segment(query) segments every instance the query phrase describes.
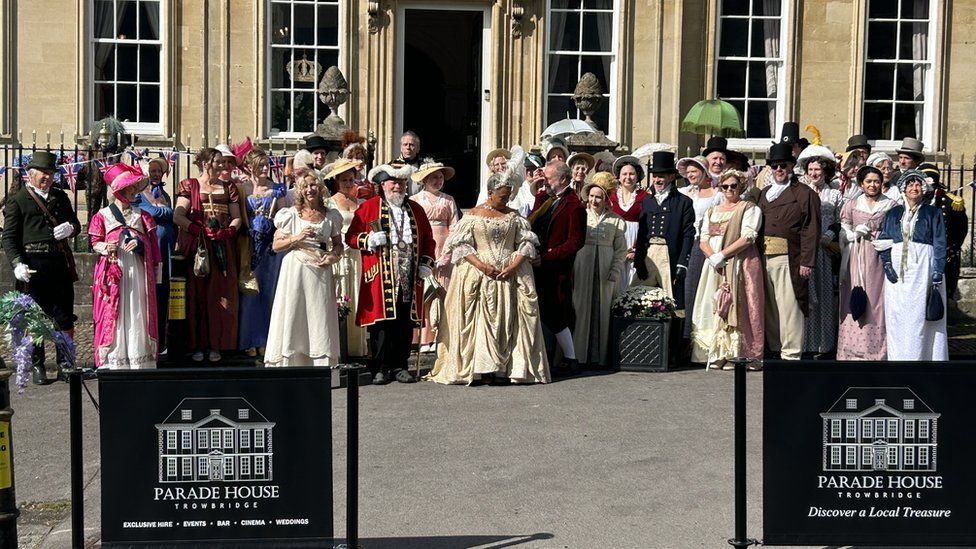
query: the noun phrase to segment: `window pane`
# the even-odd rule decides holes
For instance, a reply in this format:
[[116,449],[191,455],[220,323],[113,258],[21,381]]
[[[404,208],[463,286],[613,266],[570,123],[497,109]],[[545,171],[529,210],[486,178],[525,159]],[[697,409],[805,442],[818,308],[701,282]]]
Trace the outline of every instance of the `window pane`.
[[872,100],[891,100],[893,95],[894,73],[894,68],[891,64],[877,63],[867,63],[865,75],[865,99]]
[[775,98],[777,94],[778,62],[751,62],[749,69],[749,97],[754,98]]
[[338,46],[338,6],[334,5],[324,5],[319,7],[318,32],[318,45]]
[[609,89],[609,72],[610,56],[583,56],[581,60],[581,76],[587,72],[593,73],[599,81],[603,92],[606,93]]
[[869,18],[895,18],[897,15],[897,1],[889,0],[870,0],[869,5]]
[[314,119],[315,93],[300,93],[296,92],[293,119],[294,126],[292,131],[299,132],[310,132],[314,130],[315,123]]
[[[296,49],[294,52],[294,58],[296,62],[296,65],[293,65],[293,77],[297,76],[297,63],[304,59],[313,62],[316,60],[316,50],[312,49]],[[317,82],[302,82],[293,80],[293,86],[296,88],[311,88],[316,87]]]
[[763,16],[781,16],[782,5],[781,0],[753,0],[753,14]]
[[613,34],[612,13],[588,13],[584,15],[582,51],[588,51],[611,52],[613,48]]
[[117,76],[119,81],[125,81],[134,82],[137,80],[138,68],[138,46],[133,44],[119,44],[117,60],[118,65]]
[[721,15],[749,15],[749,8],[750,0],[722,0]]
[[572,93],[579,79],[578,68],[578,56],[554,55],[550,57],[550,63],[555,65],[555,69],[551,66],[549,71],[550,75],[549,90],[550,93]]
[[901,17],[908,19],[927,19],[929,16],[929,0],[901,0]]
[[758,19],[753,21],[751,43],[751,56],[756,57],[762,57],[779,58],[780,25],[779,20],[771,19]]
[[551,8],[556,9],[576,9],[580,8],[581,4],[581,0],[552,0]]
[[290,24],[290,5],[286,3],[272,3],[271,12],[271,32],[272,36],[271,39],[273,44],[289,44],[291,39]]
[[919,138],[918,131],[921,125],[923,112],[922,105],[902,104],[895,104],[895,128],[894,139],[902,139],[905,137],[910,137]]
[[314,7],[309,4],[299,4],[297,3],[293,5],[294,15],[294,43],[297,45],[315,45],[315,18]]
[[746,93],[746,71],[747,63],[743,61],[719,61],[717,73],[717,95],[723,98],[740,97],[745,97]]
[[123,121],[128,121],[132,122],[137,121],[137,85],[120,84],[116,87],[117,99],[117,109],[115,114],[117,118]]
[[152,45],[139,45],[140,55],[140,82],[160,82],[160,46]]
[[547,117],[548,125],[567,118],[578,118],[578,112],[571,98],[562,96],[549,96],[548,100]]
[[160,90],[159,86],[153,85],[142,85],[139,89],[140,93],[139,112],[139,122],[145,122],[156,123],[160,121]]
[[719,56],[724,57],[737,57],[747,55],[748,35],[748,25],[749,23],[747,19],[721,19],[721,37],[719,51]]
[[122,0],[117,3],[118,15],[118,31],[117,38],[122,39],[137,39],[137,6],[135,1],[129,0]]
[[[869,139],[879,139],[888,140],[893,139],[891,132],[892,128],[892,105],[887,103],[869,103],[864,105],[864,113],[863,130]],[[883,436],[883,432],[879,431],[877,436]]]
[[604,9],[609,10],[613,9],[613,0],[585,0],[584,7],[590,9]]
[[114,113],[114,86],[111,84],[96,84],[94,87],[94,119],[101,119]]
[[115,38],[115,32],[114,3],[110,0],[96,0],[93,5],[93,14],[94,26],[93,30],[95,38]]
[[924,60],[927,58],[928,42],[928,23],[901,23],[901,29],[899,49],[899,59]]
[[160,26],[159,2],[144,0],[140,2],[139,32],[140,39],[145,40],[159,40],[159,24]]
[[113,44],[101,43],[94,43],[94,80],[115,80],[115,47]]
[[920,101],[924,99],[925,81],[925,72],[921,64],[897,64],[896,75],[896,97],[900,100],[911,100]]
[[868,59],[894,59],[896,51],[896,23],[880,22],[870,22],[868,28],[868,51],[867,55]]
[[579,51],[580,27],[579,14],[554,12],[551,13],[550,34],[550,49],[560,51]]
[[274,88],[291,87],[290,78],[285,67],[291,60],[291,50],[288,48],[272,48],[271,53],[271,76],[270,74],[271,86]]
[[772,133],[771,128],[775,127],[775,102],[764,102],[750,101],[746,123],[746,137],[751,138],[768,138],[772,137]]
[[609,128],[609,98],[605,97],[599,108],[597,110],[593,115],[593,119],[598,128]]
[[290,96],[289,92],[271,92],[271,134],[290,131],[290,110],[289,106],[290,102],[289,98]]
[[338,50],[327,50],[321,49],[317,51],[318,61],[320,65],[315,84],[316,87],[327,69],[332,66],[338,66]]
[[731,104],[737,111],[739,114],[740,120],[745,120],[745,114],[746,116],[745,107],[745,101],[740,100],[736,100],[730,101],[726,101]]

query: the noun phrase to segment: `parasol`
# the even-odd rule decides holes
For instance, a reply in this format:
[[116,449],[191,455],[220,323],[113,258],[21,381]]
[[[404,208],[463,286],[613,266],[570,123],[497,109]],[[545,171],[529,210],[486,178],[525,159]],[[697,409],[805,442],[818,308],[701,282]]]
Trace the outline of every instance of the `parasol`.
[[741,117],[737,109],[730,103],[718,99],[699,101],[689,111],[682,122],[681,130],[703,135],[719,135],[725,137],[740,137],[744,136]]

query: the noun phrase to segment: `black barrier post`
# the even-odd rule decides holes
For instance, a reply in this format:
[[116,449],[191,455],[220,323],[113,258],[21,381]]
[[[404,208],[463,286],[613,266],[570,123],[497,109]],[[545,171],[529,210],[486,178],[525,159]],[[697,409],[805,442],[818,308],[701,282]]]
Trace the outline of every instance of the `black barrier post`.
[[359,549],[358,536],[358,500],[359,414],[359,378],[360,366],[355,364],[346,367],[347,391],[347,474],[346,549]]
[[9,377],[13,374],[13,370],[8,369],[0,358],[0,468],[5,467],[6,471],[0,471],[0,516],[0,548],[17,548],[17,519],[19,515],[19,511],[16,506],[11,422],[13,411],[10,406]]
[[734,412],[735,492],[735,537],[727,541],[734,547],[744,548],[759,543],[755,540],[747,538],[747,469],[747,461],[746,448],[747,440],[746,417],[746,365],[753,361],[747,358],[735,357],[730,360],[735,364],[734,377]]
[[82,400],[81,396],[82,368],[73,368],[67,372],[69,380],[70,445],[71,483],[71,511],[72,549],[84,549],[84,485],[82,427]]

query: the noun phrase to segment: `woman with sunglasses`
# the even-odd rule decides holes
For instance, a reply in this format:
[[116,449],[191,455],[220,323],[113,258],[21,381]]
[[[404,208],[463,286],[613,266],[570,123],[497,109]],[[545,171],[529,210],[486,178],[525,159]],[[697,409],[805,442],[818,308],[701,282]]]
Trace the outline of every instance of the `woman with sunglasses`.
[[[762,222],[762,212],[755,204],[740,199],[746,185],[746,173],[736,170],[726,170],[720,177],[718,187],[724,200],[708,209],[697,225],[700,248],[707,259],[697,289],[692,319],[692,362],[706,363],[710,369],[734,369],[728,360],[737,356],[761,360],[764,341],[763,313],[764,301],[764,285],[761,260],[756,242]],[[759,365],[751,365],[750,369],[759,369]]]

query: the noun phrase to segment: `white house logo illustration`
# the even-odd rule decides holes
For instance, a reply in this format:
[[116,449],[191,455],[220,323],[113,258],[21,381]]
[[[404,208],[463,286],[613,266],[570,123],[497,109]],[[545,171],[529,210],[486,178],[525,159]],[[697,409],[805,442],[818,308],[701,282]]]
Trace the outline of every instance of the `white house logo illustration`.
[[273,445],[272,433],[275,423],[270,422],[245,399],[237,397],[215,398],[184,398],[163,422],[156,425],[158,433],[159,481],[166,483],[255,481],[271,481],[273,476]]
[[933,412],[912,390],[906,387],[877,388],[851,387],[825,412],[820,414],[823,422],[823,471],[935,471],[937,467],[937,451],[938,419],[941,414]]

